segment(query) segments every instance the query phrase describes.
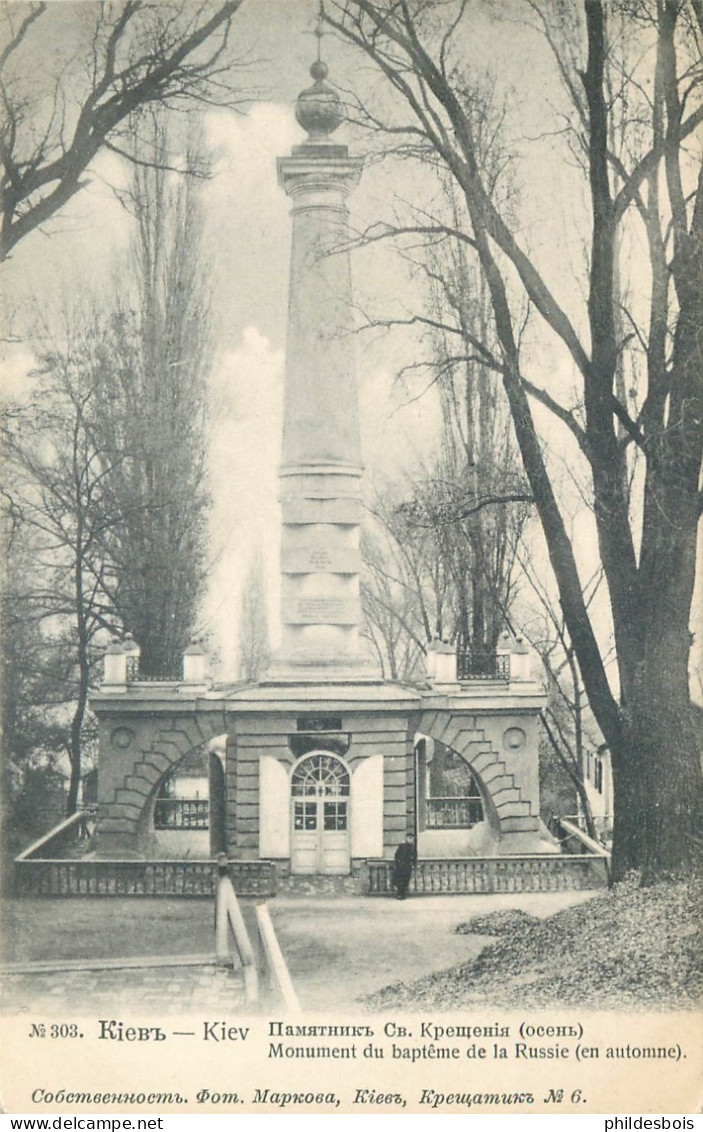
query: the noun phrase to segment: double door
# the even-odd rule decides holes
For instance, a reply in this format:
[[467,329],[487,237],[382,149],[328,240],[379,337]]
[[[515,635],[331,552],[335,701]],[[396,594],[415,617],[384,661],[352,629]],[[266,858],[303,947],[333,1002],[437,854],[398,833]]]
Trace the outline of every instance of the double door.
[[291,871],[296,874],[348,874],[350,869],[349,814],[350,796],[350,782],[349,773],[341,761],[328,753],[314,752],[300,761],[293,771],[291,782]]

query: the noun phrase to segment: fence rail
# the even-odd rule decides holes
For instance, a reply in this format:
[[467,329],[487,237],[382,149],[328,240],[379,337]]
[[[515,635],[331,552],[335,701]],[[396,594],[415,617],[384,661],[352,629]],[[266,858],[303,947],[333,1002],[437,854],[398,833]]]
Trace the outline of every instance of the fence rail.
[[[217,866],[215,861],[68,859],[19,858],[14,861],[16,895],[28,897],[123,896],[214,897],[217,885]],[[607,885],[609,856],[604,854],[537,855],[422,860],[417,863],[409,891],[417,895],[562,891],[599,888]],[[231,860],[227,866],[238,897],[268,897],[276,895],[276,870],[274,862]],[[370,896],[387,896],[392,894],[393,861],[384,859],[367,861],[361,868],[362,892]]]
[[482,821],[484,816],[481,798],[472,796],[460,797],[434,797],[425,800],[427,828],[470,828]]
[[510,655],[463,650],[459,649],[456,655],[456,679],[460,682],[479,680],[493,680],[510,681]]
[[158,830],[181,829],[198,829],[207,830],[209,826],[209,799],[160,798],[156,800],[154,810],[154,828]]
[[25,848],[16,859],[19,862],[36,857],[51,857],[70,852],[74,845],[87,839],[87,825],[95,820],[97,807],[92,806],[83,808],[64,820],[37,840]]
[[[217,867],[214,861],[174,860],[126,861],[102,859],[34,859],[15,859],[15,890],[18,895],[30,897],[121,896],[168,896],[213,897],[216,891]],[[275,865],[269,861],[246,861],[232,860],[227,867],[238,896],[274,896],[276,891]]]
[[[484,894],[522,892],[542,892],[597,888],[607,885],[607,857],[589,854],[568,856],[552,855],[423,860],[418,861],[410,886],[410,892],[418,895],[445,894]],[[362,887],[365,894],[371,896],[387,896],[393,893],[392,879],[393,862],[388,860],[367,861]]]

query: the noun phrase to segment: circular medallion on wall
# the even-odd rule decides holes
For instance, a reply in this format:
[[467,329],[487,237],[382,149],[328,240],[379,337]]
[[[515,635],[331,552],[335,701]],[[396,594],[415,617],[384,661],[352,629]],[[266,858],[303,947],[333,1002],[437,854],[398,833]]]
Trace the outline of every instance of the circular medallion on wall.
[[127,749],[131,744],[135,738],[135,734],[133,730],[125,726],[121,726],[114,729],[111,734],[111,741],[112,745],[120,749]]
[[517,750],[525,746],[526,742],[526,734],[523,729],[516,727],[510,727],[503,733],[503,745],[505,750]]

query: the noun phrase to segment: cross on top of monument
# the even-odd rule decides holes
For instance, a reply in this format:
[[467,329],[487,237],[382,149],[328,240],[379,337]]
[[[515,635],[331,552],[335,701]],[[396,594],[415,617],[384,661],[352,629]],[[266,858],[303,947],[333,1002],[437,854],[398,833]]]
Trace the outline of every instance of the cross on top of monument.
[[296,103],[296,117],[301,126],[308,132],[310,140],[316,142],[324,142],[336,130],[343,120],[340,100],[335,90],[324,81],[328,76],[329,68],[322,58],[321,44],[324,31],[323,19],[324,11],[322,0],[320,0],[316,25],[313,33],[317,39],[317,57],[310,68],[310,73],[314,81],[313,86],[301,92]]
[[324,9],[322,0],[320,0],[317,19],[314,33],[317,38],[317,59],[319,63],[321,60],[321,45],[324,32]]

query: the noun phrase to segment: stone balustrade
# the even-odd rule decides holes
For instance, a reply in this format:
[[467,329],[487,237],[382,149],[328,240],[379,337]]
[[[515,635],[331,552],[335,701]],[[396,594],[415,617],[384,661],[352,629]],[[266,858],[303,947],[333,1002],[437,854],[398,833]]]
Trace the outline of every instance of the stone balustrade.
[[[589,854],[561,856],[562,855],[534,855],[509,857],[479,857],[456,859],[418,860],[410,886],[410,893],[417,895],[448,894],[481,894],[558,891],[599,888],[607,885],[607,859],[603,856]],[[391,896],[393,892],[392,880],[393,862],[389,860],[376,860],[365,863],[361,890],[368,896]]]
[[[124,896],[147,897],[215,897],[218,869],[215,861],[173,860],[47,859],[16,859],[14,878],[16,895],[29,897]],[[271,861],[243,861],[231,860],[228,870],[238,895],[244,897],[274,896],[276,889],[276,868]]]

